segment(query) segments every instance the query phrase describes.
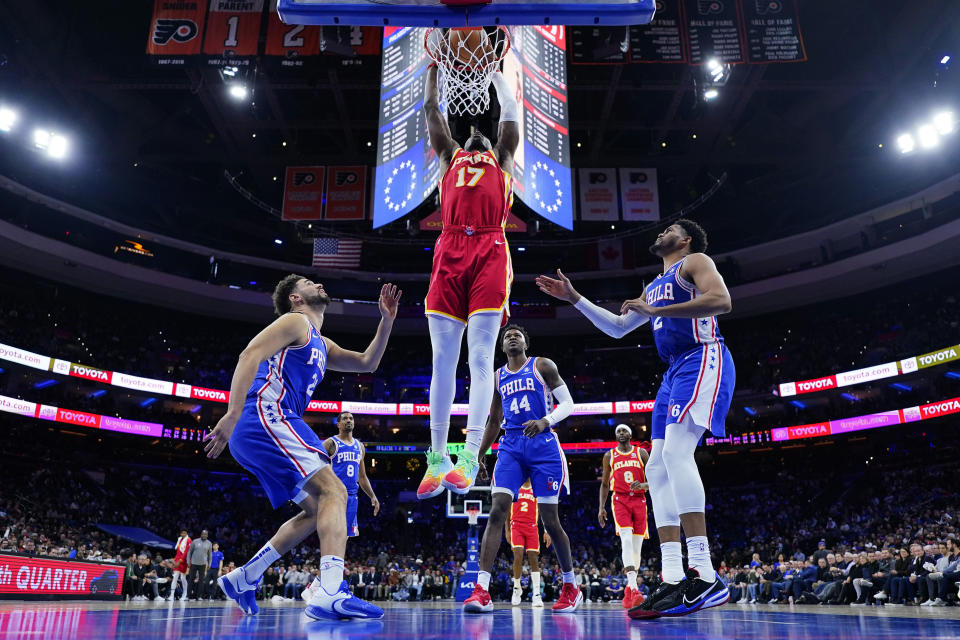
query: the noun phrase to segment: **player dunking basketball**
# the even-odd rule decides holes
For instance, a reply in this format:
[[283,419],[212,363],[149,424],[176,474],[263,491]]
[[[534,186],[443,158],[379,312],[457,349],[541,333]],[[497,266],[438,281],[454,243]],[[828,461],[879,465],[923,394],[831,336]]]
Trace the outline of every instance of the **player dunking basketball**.
[[598,517],[602,529],[606,523],[606,503],[609,492],[613,493],[612,505],[616,534],[621,540],[622,561],[627,578],[622,605],[627,609],[642,603],[644,598],[640,592],[637,580],[637,569],[640,565],[643,538],[647,535],[646,491],[649,487],[645,481],[644,469],[649,457],[648,451],[631,444],[632,431],[629,426],[620,423],[614,431],[618,442],[617,446],[605,454],[602,461],[602,476],[599,499],[600,503]]
[[209,457],[216,458],[229,443],[232,456],[257,477],[275,509],[292,500],[303,510],[280,527],[276,534],[245,564],[217,580],[220,588],[248,614],[258,613],[255,591],[266,568],[316,530],[321,545],[320,584],[304,612],[313,619],[382,618],[383,610],[353,596],[343,578],[343,556],[347,539],[346,522],[347,491],[334,473],[320,439],[301,418],[313,393],[328,368],[346,372],[374,372],[380,364],[397,312],[400,291],[388,284],[381,288],[379,302],[381,321],[373,340],[363,353],[344,349],[319,333],[330,298],[322,286],[293,273],[279,282],[273,293],[274,308],[279,318],[258,334],[242,352],[232,379],[228,411],[208,436],[205,448]]
[[[427,453],[427,469],[417,492],[419,499],[433,498],[445,489],[464,494],[474,482],[484,423],[494,390],[493,361],[498,331],[507,319],[513,272],[504,229],[512,201],[511,168],[519,140],[517,104],[499,71],[492,75],[501,110],[497,143],[494,147],[477,129],[462,147],[452,138],[445,114],[440,109],[437,88],[437,67],[432,64],[427,73],[424,104],[430,142],[441,164],[440,203],[443,229],[436,243],[429,289],[425,304],[433,355],[430,394],[431,447]],[[456,388],[456,372],[465,326],[467,335],[470,382],[466,443],[455,467],[446,453],[451,408]]]
[[[497,387],[481,443],[481,451],[486,451],[503,428],[505,433],[500,439],[491,485],[492,506],[481,544],[478,579],[473,593],[464,603],[464,611],[477,613],[494,611],[489,592],[490,575],[499,547],[506,515],[528,477],[546,532],[550,535],[562,572],[563,584],[559,598],[553,607],[554,612],[572,612],[583,602],[583,596],[575,581],[569,538],[559,522],[558,505],[560,494],[569,492],[569,476],[566,460],[553,427],[573,411],[573,400],[553,361],[545,358],[530,358],[526,355],[529,339],[527,332],[517,325],[508,325],[503,332],[502,347],[509,361],[496,372]],[[551,411],[554,396],[560,403]]]
[[[558,269],[558,280],[541,275],[536,282],[543,292],[574,304],[592,323],[607,334],[619,338],[650,320],[658,353],[669,366],[656,397],[652,420],[652,447],[646,470],[661,547],[663,583],[644,603],[629,610],[630,617],[639,619],[683,615],[725,603],[730,595],[714,571],[706,535],[704,489],[693,454],[704,432],[709,429],[715,436],[723,436],[735,380],[734,362],[719,332],[715,316],[732,310],[729,292],[713,261],[704,252],[708,243],[705,231],[694,221],[679,219],[661,233],[649,250],[663,260],[663,271],[645,290],[642,297],[624,302],[619,317],[582,297]],[[680,527],[686,535],[689,565],[699,577],[687,580],[682,567]]]

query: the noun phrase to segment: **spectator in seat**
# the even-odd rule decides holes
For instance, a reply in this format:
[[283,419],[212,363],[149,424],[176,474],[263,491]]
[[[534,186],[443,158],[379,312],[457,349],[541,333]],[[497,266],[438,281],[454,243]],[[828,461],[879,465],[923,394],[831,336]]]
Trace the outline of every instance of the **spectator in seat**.
[[900,605],[907,601],[912,601],[915,593],[915,574],[911,583],[912,564],[915,557],[922,557],[922,548],[917,544],[913,544],[908,552],[906,546],[899,550],[893,573],[889,582],[889,605]]
[[125,598],[130,599],[138,595],[140,587],[140,582],[135,572],[137,564],[137,555],[132,552],[124,563],[124,583],[123,594]]
[[939,598],[939,581],[942,576],[944,570],[950,563],[950,559],[946,542],[943,542],[938,545],[939,552],[931,566],[927,565],[928,573],[925,578],[926,592],[927,599],[922,602],[920,606],[933,606]]
[[274,566],[270,566],[264,576],[262,590],[263,599],[269,599],[278,594],[279,574]]
[[960,578],[960,548],[955,537],[952,535],[948,537],[946,546],[947,554],[947,563],[936,573],[940,574],[935,578],[933,573],[927,578],[936,582],[938,586],[938,594],[936,598],[930,606],[947,606],[948,594],[952,592],[956,589],[956,584]]
[[169,590],[169,587],[172,580],[172,563],[168,560],[161,560],[156,563],[156,581],[158,593],[161,597],[165,597]]
[[[152,600],[159,600],[159,594],[158,573],[149,556],[145,556],[143,564],[143,592],[147,591],[149,586],[153,593]],[[142,593],[142,599],[146,599],[146,593]]]
[[[793,602],[799,602],[803,593],[812,591],[813,585],[819,578],[819,566],[813,565],[812,556],[801,563],[797,569],[797,573],[790,586],[790,596]],[[826,559],[821,558],[824,568],[826,567]]]

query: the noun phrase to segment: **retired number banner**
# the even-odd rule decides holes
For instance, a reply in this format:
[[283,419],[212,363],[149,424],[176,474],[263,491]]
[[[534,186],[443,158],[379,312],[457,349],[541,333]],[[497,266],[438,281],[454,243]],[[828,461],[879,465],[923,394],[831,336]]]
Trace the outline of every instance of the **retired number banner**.
[[623,220],[628,221],[656,221],[660,219],[659,200],[657,176],[657,170],[650,168],[640,168],[628,169],[620,169],[620,186],[623,211]]
[[282,210],[282,220],[289,221],[314,220],[320,220],[322,216],[323,204],[322,199],[324,183],[325,170],[324,166],[305,166],[303,167],[287,167],[286,172],[284,196]]
[[261,21],[263,13],[264,0],[210,0],[206,31],[203,48],[203,53],[209,56],[208,64],[220,66],[225,64],[248,65],[249,59],[257,55]]
[[206,11],[206,4],[204,0],[189,1],[155,0],[153,17],[150,24],[150,30],[146,51],[157,65],[184,65],[187,56],[200,54]]
[[617,173],[615,169],[609,168],[583,168],[578,170],[579,184],[580,217],[581,221],[614,221],[619,220],[620,212],[618,200]]
[[306,57],[315,55],[319,52],[321,27],[317,26],[297,25],[284,24],[280,19],[276,6],[276,0],[271,0],[270,10],[268,16],[268,26],[265,52],[265,56],[279,57],[284,59],[280,63],[280,67],[303,67]]
[[366,178],[367,166],[345,166],[343,167],[330,167],[327,172],[327,182],[324,219],[329,220],[365,220]]

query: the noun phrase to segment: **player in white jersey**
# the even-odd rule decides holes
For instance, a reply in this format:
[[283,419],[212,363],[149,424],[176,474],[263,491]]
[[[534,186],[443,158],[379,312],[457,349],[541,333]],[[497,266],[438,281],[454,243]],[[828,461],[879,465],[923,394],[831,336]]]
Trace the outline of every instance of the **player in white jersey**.
[[322,286],[293,273],[279,282],[273,294],[274,308],[279,318],[253,338],[241,354],[232,381],[227,412],[206,438],[207,457],[216,458],[229,443],[232,456],[258,478],[275,509],[292,500],[303,510],[280,527],[276,534],[247,563],[217,580],[220,588],[248,614],[258,613],[255,590],[267,568],[316,530],[321,547],[320,585],[304,612],[312,618],[382,618],[383,610],[352,595],[343,577],[343,556],[347,539],[346,522],[347,492],[331,467],[329,457],[316,434],[302,419],[304,409],[327,368],[347,372],[374,372],[380,364],[397,312],[400,292],[389,283],[381,288],[379,303],[381,322],[373,339],[364,352],[348,351],[319,333],[330,298]]
[[[536,282],[543,292],[571,303],[602,331],[618,339],[650,320],[658,353],[668,366],[655,402],[652,420],[652,446],[646,470],[661,547],[663,583],[644,603],[628,610],[632,619],[680,616],[726,603],[730,595],[714,571],[706,535],[704,487],[693,454],[706,429],[722,438],[735,382],[735,365],[717,325],[716,315],[728,313],[732,307],[729,292],[713,261],[704,252],[707,245],[706,232],[694,221],[679,218],[660,234],[649,250],[663,260],[663,271],[644,291],[640,297],[625,301],[618,316],[589,301],[577,292],[570,281],[558,270],[558,280],[541,275]],[[686,537],[689,563],[696,576],[687,580],[682,565],[681,526]]]

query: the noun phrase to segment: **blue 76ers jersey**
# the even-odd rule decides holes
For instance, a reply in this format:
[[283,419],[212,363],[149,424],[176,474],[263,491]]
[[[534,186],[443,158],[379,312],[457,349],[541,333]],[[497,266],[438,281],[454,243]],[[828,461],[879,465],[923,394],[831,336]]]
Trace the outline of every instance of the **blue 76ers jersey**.
[[[677,318],[655,317],[651,318],[651,324],[658,353],[663,360],[670,364],[686,353],[704,344],[714,344],[723,342],[715,316],[700,318]],[[654,307],[664,307],[669,305],[691,301],[698,296],[699,292],[693,283],[688,282],[679,275],[684,260],[680,260],[655,279],[647,289],[646,298],[647,303]]]
[[316,387],[323,379],[327,362],[327,350],[325,341],[305,316],[300,314],[310,327],[309,341],[302,345],[285,347],[260,364],[254,381],[247,393],[247,400],[261,403],[278,404],[286,417],[302,417]]
[[507,431],[524,429],[523,422],[543,418],[553,407],[552,394],[536,370],[536,358],[531,356],[517,372],[510,372],[506,364],[496,371],[496,382],[502,400],[503,428]]
[[336,447],[334,454],[331,458],[334,473],[343,483],[349,495],[356,495],[358,491],[359,466],[361,459],[361,444],[358,440],[354,439],[353,443],[348,445],[337,436],[333,436],[333,440]]

